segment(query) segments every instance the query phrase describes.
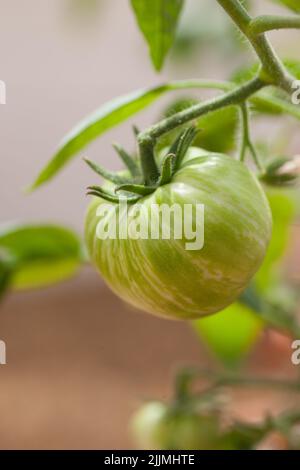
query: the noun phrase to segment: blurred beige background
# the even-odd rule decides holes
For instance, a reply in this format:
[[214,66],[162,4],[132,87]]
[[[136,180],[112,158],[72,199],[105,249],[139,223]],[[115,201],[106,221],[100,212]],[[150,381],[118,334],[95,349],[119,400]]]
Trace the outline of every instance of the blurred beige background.
[[[7,365],[0,367],[0,448],[125,448],[132,445],[127,434],[127,423],[130,414],[144,398],[163,397],[170,395],[170,378],[175,365],[190,362],[206,364],[208,360],[187,325],[160,320],[138,313],[127,307],[105,288],[97,275],[87,267],[77,279],[46,290],[9,296],[1,306],[0,321],[0,338],[7,342]],[[161,75],[154,74],[146,52],[146,47],[137,29],[127,0],[99,0],[99,8],[90,15],[73,7],[80,0],[0,0],[0,78],[7,84],[7,104],[0,107],[0,138],[1,146],[0,169],[0,220],[51,221],[67,224],[81,232],[86,203],[85,187],[93,181],[94,176],[78,157],[53,182],[31,195],[25,196],[21,189],[29,185],[52,154],[59,141],[78,121],[106,101],[136,89],[154,85],[171,78],[197,77],[226,78],[236,58],[205,56],[181,66],[170,61]],[[111,147],[111,142],[116,140],[129,147],[133,147],[130,122],[107,134],[91,146],[86,154],[111,168],[119,167]],[[150,124],[161,108],[156,106],[132,120],[142,126]],[[254,397],[249,408],[249,395],[242,395],[241,402],[253,415],[260,412]],[[280,32],[275,41],[281,50],[290,53],[290,42],[283,42]],[[198,0],[189,0],[186,5],[190,15]],[[289,361],[283,352],[280,357],[285,364]],[[278,365],[278,357],[272,360]]]

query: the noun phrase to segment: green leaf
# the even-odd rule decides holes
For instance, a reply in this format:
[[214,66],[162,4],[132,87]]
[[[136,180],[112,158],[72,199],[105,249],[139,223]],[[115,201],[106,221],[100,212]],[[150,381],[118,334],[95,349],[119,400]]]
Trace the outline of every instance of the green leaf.
[[42,170],[35,181],[29,189],[34,190],[51,179],[80,151],[95,139],[105,132],[124,121],[133,115],[145,108],[158,98],[165,92],[169,90],[168,84],[161,86],[136,92],[124,97],[120,97],[102,106],[101,108],[85,119],[64,138],[56,153],[47,165]]
[[239,122],[238,111],[236,107],[229,107],[209,114],[200,119],[198,125],[200,130],[194,144],[209,151],[223,153],[229,152],[234,148],[236,141],[236,134]]
[[[231,89],[232,85],[229,83],[204,82],[201,80],[194,80],[190,81],[178,81],[172,82],[153,88],[136,92],[127,96],[118,98],[104,105],[97,111],[83,121],[65,137],[57,152],[46,166],[42,170],[35,181],[28,190],[33,190],[52,179],[77,153],[102,134],[148,106],[160,97],[167,92],[178,90],[196,88],[214,88],[225,91]],[[258,93],[249,101],[261,106],[274,108],[279,113],[284,112],[300,119],[300,107],[296,106],[281,98],[274,97],[267,94]],[[218,122],[228,127],[227,121],[223,118],[228,111],[224,109],[220,111]],[[212,151],[222,151],[217,139]],[[209,129],[208,123],[211,117],[207,116],[206,124]],[[213,125],[209,134],[213,136]],[[174,139],[174,134],[172,134],[172,143]],[[164,143],[160,147],[169,145]],[[231,136],[228,142],[232,142]],[[227,133],[225,128],[224,135]],[[213,142],[211,138],[208,141]]]
[[80,241],[74,233],[68,229],[53,225],[12,225],[0,227],[0,249],[9,253],[13,258],[14,262],[13,271],[11,275],[11,286],[16,289],[24,289],[35,288],[49,285],[66,279],[74,275],[79,267],[82,260],[82,253]]
[[161,186],[167,184],[171,181],[174,169],[174,164],[176,157],[172,154],[168,154],[164,159],[161,166],[160,171],[160,177],[158,182],[158,186]]
[[263,328],[264,322],[255,314],[253,310],[240,303],[235,303],[223,311],[215,315],[204,318],[193,322],[194,327],[201,340],[208,346],[209,350],[213,352],[216,357],[228,366],[233,367],[239,364],[249,352],[257,340],[259,335]]
[[[118,144],[113,144],[113,146],[122,161],[131,174],[133,178],[141,178],[142,176],[141,170],[139,166],[138,161],[134,159],[131,155],[129,155],[123,147]],[[136,128],[136,136],[138,135],[138,131]]]
[[281,280],[279,282],[271,284],[268,291],[261,295],[256,287],[256,283],[253,281],[242,295],[239,300],[245,306],[255,311],[255,312],[265,323],[273,328],[292,333],[293,337],[298,337],[300,330],[296,313],[299,299],[296,289],[290,286],[283,284]]
[[286,7],[287,7],[297,13],[300,13],[300,4],[299,0],[273,0],[273,2],[278,4],[278,3]]
[[125,178],[116,173],[108,171],[103,167],[87,159],[84,159],[85,161],[92,170],[99,175],[104,179],[111,182],[115,184],[125,184],[129,182],[129,178]]
[[256,283],[260,290],[264,291],[269,288],[272,283],[278,281],[280,267],[280,263],[286,251],[290,239],[291,229],[291,223],[295,220],[297,212],[297,205],[295,195],[295,193],[291,191],[275,190],[269,190],[267,194],[273,217],[273,230],[271,242],[269,247],[263,264],[255,278]]
[[166,56],[173,44],[175,37],[176,30],[181,11],[182,11],[184,0],[131,0],[131,4],[137,20],[138,25],[146,40],[149,46],[151,58],[154,66],[158,72],[162,68]]

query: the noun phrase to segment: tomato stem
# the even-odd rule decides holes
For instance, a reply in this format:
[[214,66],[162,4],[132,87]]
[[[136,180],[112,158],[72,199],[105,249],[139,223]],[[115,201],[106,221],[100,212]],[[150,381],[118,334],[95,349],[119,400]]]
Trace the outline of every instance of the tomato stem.
[[242,139],[240,155],[239,160],[244,162],[246,155],[247,148],[249,150],[258,169],[264,174],[264,168],[260,160],[259,156],[253,143],[251,139],[250,133],[249,116],[249,109],[247,101],[240,106],[241,111],[242,131]]
[[154,168],[152,172],[152,159],[154,152],[154,147],[157,139],[166,133],[171,131],[182,125],[187,123],[208,113],[233,105],[239,105],[258,91],[267,85],[258,75],[244,84],[214,98],[195,105],[159,122],[143,132],[139,134],[138,139],[139,146],[142,163],[146,170],[149,176],[147,160],[149,158],[150,159],[149,166],[151,170],[151,174],[156,175]]
[[[248,40],[260,60],[262,68],[259,72],[258,76],[244,84],[226,92],[222,95],[202,103],[194,105],[156,124],[138,135],[139,147],[141,156],[144,176],[147,172],[148,183],[153,183],[153,178],[158,176],[153,155],[156,140],[166,133],[196,118],[231,105],[238,105],[247,101],[254,94],[262,88],[268,85],[274,85],[286,92],[292,94],[294,78],[288,72],[265,35],[263,30],[268,30],[274,27],[282,28],[287,27],[300,27],[300,21],[297,17],[293,18],[261,17],[253,18],[239,0],[217,0]],[[245,158],[246,149],[249,149],[258,168],[262,169],[255,147],[251,141],[248,130],[245,126],[241,154],[241,160]],[[246,125],[245,108],[242,108],[244,114],[243,118]],[[150,161],[149,165],[145,162],[148,157]]]
[[261,34],[268,31],[283,29],[300,29],[300,16],[292,16],[284,17],[269,15],[262,15],[253,19],[249,25],[249,32],[252,36],[255,35]]
[[289,75],[280,59],[277,55],[269,41],[264,34],[259,33],[259,34],[252,29],[254,19],[250,16],[245,7],[241,4],[239,0],[216,0],[223,8],[246,37],[254,49],[263,67],[262,74],[265,80],[271,84],[278,86],[287,92],[291,93],[294,78]]
[[197,378],[201,378],[207,380],[212,383],[209,387],[210,390],[220,387],[231,386],[249,386],[261,388],[270,388],[280,390],[288,390],[296,393],[300,393],[300,380],[293,380],[254,377],[248,376],[242,376],[238,374],[229,372],[207,370],[194,368],[195,369],[188,369],[184,372],[180,372],[178,375],[179,378],[184,377],[188,377],[188,384],[191,385],[191,382]]

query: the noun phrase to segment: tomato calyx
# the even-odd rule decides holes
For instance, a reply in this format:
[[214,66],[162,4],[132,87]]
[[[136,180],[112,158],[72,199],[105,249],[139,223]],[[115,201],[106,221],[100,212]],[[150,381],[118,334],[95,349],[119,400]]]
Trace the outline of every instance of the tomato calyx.
[[146,157],[142,155],[140,161],[134,158],[130,155],[120,146],[115,144],[114,147],[129,172],[130,177],[125,177],[107,170],[101,166],[87,159],[84,160],[92,170],[106,180],[109,181],[115,185],[114,192],[110,192],[97,185],[89,186],[87,194],[101,198],[110,202],[117,203],[126,200],[127,203],[134,203],[143,197],[150,195],[158,188],[169,183],[174,175],[178,170],[189,148],[192,144],[198,131],[195,127],[189,127],[182,132],[169,149],[167,154],[163,159],[158,171],[158,175],[153,182],[147,171],[147,165],[143,161]]
[[261,176],[261,180],[267,184],[271,186],[280,186],[278,187],[291,186],[295,185],[299,183],[300,171],[300,156],[298,155],[291,158],[282,157],[272,161],[266,169],[265,173]]

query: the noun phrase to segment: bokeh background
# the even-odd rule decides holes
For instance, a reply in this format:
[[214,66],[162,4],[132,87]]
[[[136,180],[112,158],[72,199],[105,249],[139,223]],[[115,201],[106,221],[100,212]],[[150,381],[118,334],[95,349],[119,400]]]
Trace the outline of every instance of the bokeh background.
[[[26,0],[0,0],[0,79],[7,83],[7,104],[0,107],[1,124],[0,129],[1,154],[0,161],[0,221],[42,221],[63,223],[81,233],[86,205],[85,189],[95,178],[79,157],[51,183],[32,194],[25,194],[25,190],[52,154],[63,135],[82,118],[106,101],[134,90],[172,79],[196,77],[227,78],[233,69],[246,60],[251,61],[251,54],[233,47],[239,33],[232,32],[219,7],[215,5],[208,23],[198,4],[203,3],[204,12],[211,8],[211,1],[188,0],[181,24],[177,46],[171,55],[163,72],[158,75],[153,70],[127,0]],[[76,278],[60,285],[39,291],[10,294],[0,306],[0,338],[7,343],[7,366],[0,366],[0,448],[123,448],[134,447],[127,430],[129,417],[143,400],[154,397],[164,399],[171,394],[171,375],[177,367],[184,364],[212,365],[214,360],[196,339],[189,325],[161,320],[140,313],[126,306],[111,293],[90,267],[86,266]],[[112,169],[118,168],[119,164],[110,142],[119,141],[130,149],[134,144],[130,124],[135,123],[143,128],[158,117],[162,106],[171,100],[166,98],[148,111],[107,134],[91,146],[85,154]],[[296,373],[290,362],[290,343],[288,338],[268,331],[259,342],[249,361],[249,369],[292,375]],[[236,394],[235,411],[255,419],[267,405],[283,406],[285,396],[268,392],[258,395],[245,390]],[[299,142],[292,132],[297,123],[268,120],[268,125],[261,121],[256,128],[257,136],[266,136],[269,143],[288,141],[289,152],[299,153]],[[272,34],[273,42],[283,56],[298,57],[299,33]],[[286,262],[287,270],[298,276],[300,256],[299,225],[293,227],[293,242]],[[266,13],[277,10],[271,4],[256,1],[256,8]],[[201,23],[206,30],[199,34]],[[266,352],[271,343],[273,352]]]

